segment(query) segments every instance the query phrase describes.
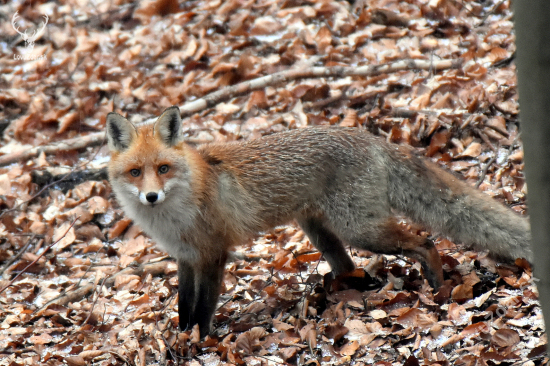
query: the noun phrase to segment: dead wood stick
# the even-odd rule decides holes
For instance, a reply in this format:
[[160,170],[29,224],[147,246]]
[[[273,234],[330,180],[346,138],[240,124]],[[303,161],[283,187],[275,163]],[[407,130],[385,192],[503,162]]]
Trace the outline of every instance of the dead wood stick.
[[441,70],[455,68],[459,67],[463,61],[459,59],[453,60],[441,60],[432,62],[428,60],[411,60],[399,61],[387,64],[354,67],[346,66],[322,67],[311,67],[299,69],[292,69],[283,71],[244,82],[221,89],[195,101],[187,103],[179,108],[183,118],[184,117],[191,114],[214,106],[222,100],[226,100],[241,94],[245,94],[251,91],[286,82],[298,79],[309,78],[332,77],[341,78],[351,76],[372,76],[406,70],[412,70],[416,69],[425,70]]
[[98,132],[83,136],[68,139],[54,143],[31,148],[31,149],[14,153],[0,156],[0,166],[11,164],[20,161],[28,160],[37,156],[42,152],[48,155],[50,155],[60,151],[65,151],[82,149],[91,146],[101,145],[105,139],[105,132]]
[[404,108],[394,108],[389,111],[391,116],[396,117],[407,118],[411,118],[419,114],[422,114],[436,117],[443,116],[457,116],[465,118],[477,115],[468,112],[462,109],[455,110],[449,109],[431,109],[433,110],[424,109],[416,110]]
[[[287,70],[239,83],[211,93],[204,97],[187,103],[180,107],[180,111],[183,118],[203,110],[214,106],[222,101],[263,88],[294,80],[307,78],[334,77],[339,78],[351,76],[371,76],[407,70],[441,70],[457,68],[462,64],[462,59],[432,61],[428,60],[417,60],[409,59],[386,64],[354,67],[355,66],[313,67]],[[37,157],[42,151],[46,154],[52,154],[59,151],[73,150],[103,144],[105,136],[105,132],[97,132],[85,136],[69,139],[55,143],[32,148],[26,151],[0,156],[0,167],[19,161]],[[155,122],[156,117],[143,121],[143,125]]]

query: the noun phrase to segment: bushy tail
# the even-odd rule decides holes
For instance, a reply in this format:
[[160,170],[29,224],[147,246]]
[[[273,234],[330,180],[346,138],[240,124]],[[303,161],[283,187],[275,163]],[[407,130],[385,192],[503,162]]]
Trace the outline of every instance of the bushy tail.
[[463,243],[479,250],[488,250],[492,256],[499,260],[512,262],[517,258],[524,258],[533,264],[533,254],[530,244],[531,238],[529,221],[490,197],[428,161],[424,161],[408,152],[394,150],[390,153],[395,159],[388,163],[390,167],[389,176],[389,197],[391,205],[415,221],[449,237],[458,243]]

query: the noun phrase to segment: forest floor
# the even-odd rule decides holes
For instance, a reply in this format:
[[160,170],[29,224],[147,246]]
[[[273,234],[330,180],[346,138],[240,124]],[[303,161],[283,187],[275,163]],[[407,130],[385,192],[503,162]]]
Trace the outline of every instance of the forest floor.
[[[103,173],[109,157],[104,141],[105,114],[115,111],[138,123],[159,115],[166,107],[186,105],[221,89],[221,97],[189,110],[183,121],[186,140],[192,144],[257,138],[265,134],[317,125],[357,126],[385,138],[392,143],[413,146],[420,153],[521,214],[526,215],[522,145],[519,130],[513,22],[509,1],[381,0],[334,1],[278,0],[178,1],[12,1],[0,6],[0,271],[0,365],[207,365],[230,364],[273,365],[539,365],[548,363],[543,322],[531,269],[523,260],[506,266],[439,236],[435,239],[448,281],[437,293],[423,279],[419,264],[403,256],[385,256],[349,249],[359,271],[334,283],[327,280],[330,268],[296,224],[275,228],[236,248],[234,259],[228,263],[211,335],[202,340],[197,330],[178,332],[176,263],[123,214]],[[269,78],[256,90],[236,92],[228,87],[287,70],[309,70],[342,66],[350,70],[385,64],[394,65],[365,75],[290,77],[277,83]],[[426,234],[421,228],[409,227],[419,235]]]

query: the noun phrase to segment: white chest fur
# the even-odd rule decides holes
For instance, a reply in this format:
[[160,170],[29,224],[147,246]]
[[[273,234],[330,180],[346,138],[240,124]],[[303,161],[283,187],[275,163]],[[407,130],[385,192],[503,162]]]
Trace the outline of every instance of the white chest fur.
[[136,195],[120,187],[113,186],[114,191],[126,214],[137,224],[162,248],[167,251],[170,255],[179,259],[184,259],[190,261],[196,260],[198,253],[194,248],[182,241],[182,233],[192,228],[195,218],[198,213],[197,207],[180,196],[172,197],[157,205],[144,205]]

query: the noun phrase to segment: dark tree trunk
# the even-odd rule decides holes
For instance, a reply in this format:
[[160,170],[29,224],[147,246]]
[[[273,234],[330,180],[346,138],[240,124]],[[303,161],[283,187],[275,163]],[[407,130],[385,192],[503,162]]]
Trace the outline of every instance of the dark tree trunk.
[[535,254],[535,272],[536,282],[539,292],[539,297],[547,326],[550,319],[550,276],[550,236],[550,27],[548,22],[550,18],[550,0],[518,0],[514,2],[516,36],[518,79],[518,86],[520,101],[521,129],[525,156],[525,172],[528,188],[528,206],[531,225],[533,250]]

